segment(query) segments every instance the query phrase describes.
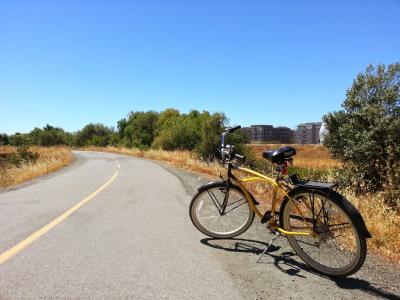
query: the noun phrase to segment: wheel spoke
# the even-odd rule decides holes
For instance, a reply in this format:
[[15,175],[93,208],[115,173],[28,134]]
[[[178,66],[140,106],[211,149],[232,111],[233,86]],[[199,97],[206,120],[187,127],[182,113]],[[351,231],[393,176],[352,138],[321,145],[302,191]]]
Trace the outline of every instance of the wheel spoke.
[[[284,228],[291,231],[296,231],[307,228],[307,224],[313,224],[313,229],[317,235],[315,236],[288,236],[289,241],[299,256],[311,266],[322,272],[329,274],[343,273],[344,274],[351,273],[352,269],[358,267],[357,262],[360,258],[360,244],[357,231],[347,214],[334,202],[328,197],[317,191],[296,194],[292,199],[297,199],[296,206],[290,201],[287,202],[283,212]],[[300,208],[301,217],[295,212]]]
[[[250,226],[255,214],[251,209],[244,195],[237,188],[230,188],[226,194],[224,188],[218,186],[214,188],[210,188],[204,192],[198,194],[192,202],[193,207],[191,209],[192,219],[196,227],[205,234],[215,237],[233,237],[243,232]],[[225,213],[221,213],[223,209],[225,209]]]
[[219,215],[215,215],[217,216],[213,216],[201,217],[197,219],[201,220],[210,219],[219,217]]
[[[236,206],[232,208],[231,208],[227,211],[225,211],[224,215],[230,212],[231,212],[236,209],[240,207],[244,204],[246,204],[247,201],[242,202],[241,204],[239,204]],[[235,203],[237,203],[236,201]]]
[[221,213],[221,206],[222,206],[219,202],[218,200],[212,192],[213,191],[207,191],[207,192],[212,200],[218,211]]

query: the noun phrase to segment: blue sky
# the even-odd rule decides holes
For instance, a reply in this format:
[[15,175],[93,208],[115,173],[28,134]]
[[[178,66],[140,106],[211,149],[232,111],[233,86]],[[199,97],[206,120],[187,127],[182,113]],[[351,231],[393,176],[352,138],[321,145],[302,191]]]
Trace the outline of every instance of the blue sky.
[[318,121],[329,111],[338,110],[355,76],[369,64],[400,62],[400,1],[290,1],[172,1],[16,1],[0,0],[0,133],[28,132],[35,127],[43,127],[48,123],[74,132],[92,121],[115,127],[117,121],[133,110],[162,110],[171,106],[187,113],[191,109],[225,112],[232,124],[269,124],[293,127],[301,122]]

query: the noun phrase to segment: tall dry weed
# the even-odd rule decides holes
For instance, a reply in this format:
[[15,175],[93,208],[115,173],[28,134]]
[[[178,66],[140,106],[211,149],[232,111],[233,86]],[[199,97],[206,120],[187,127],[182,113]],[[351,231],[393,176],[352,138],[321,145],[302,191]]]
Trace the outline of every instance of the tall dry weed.
[[352,202],[360,212],[366,223],[367,227],[373,237],[368,240],[368,246],[372,251],[396,262],[400,262],[400,214],[386,205],[382,194],[356,196],[349,192],[345,194],[346,198]]
[[[333,158],[329,152],[324,146],[320,145],[310,145],[294,144],[289,145],[295,148],[297,153],[294,157],[294,167],[326,170],[328,169],[340,167],[341,163]],[[288,144],[247,144],[253,150],[257,157],[261,159],[263,151],[274,150],[287,145]]]
[[[9,188],[39,176],[45,175],[55,171],[68,164],[72,161],[73,157],[70,149],[66,147],[41,147],[35,146],[30,148],[31,151],[39,155],[36,162],[26,163],[18,166],[7,164],[2,164],[0,167],[0,188]],[[7,156],[15,152],[16,148],[8,146],[0,146],[0,153]]]

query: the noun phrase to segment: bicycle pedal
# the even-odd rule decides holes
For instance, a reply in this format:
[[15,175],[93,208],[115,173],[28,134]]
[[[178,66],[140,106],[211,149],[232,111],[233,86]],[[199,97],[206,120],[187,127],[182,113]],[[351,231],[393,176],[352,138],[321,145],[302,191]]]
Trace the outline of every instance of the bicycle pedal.
[[267,223],[272,217],[272,215],[270,211],[267,211],[262,218],[261,221],[262,224]]

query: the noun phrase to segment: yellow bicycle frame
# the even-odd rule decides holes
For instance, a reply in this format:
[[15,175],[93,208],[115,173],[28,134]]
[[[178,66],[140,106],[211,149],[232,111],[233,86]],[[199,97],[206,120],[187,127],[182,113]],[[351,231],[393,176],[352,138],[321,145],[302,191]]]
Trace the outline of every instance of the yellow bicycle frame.
[[[247,168],[237,167],[234,169],[246,174],[251,175],[251,176],[241,178],[231,177],[230,179],[241,188],[251,208],[260,219],[264,216],[263,215],[256,206],[250,193],[243,184],[248,182],[255,181],[263,181],[269,183],[273,188],[273,196],[271,210],[271,218],[269,222],[269,227],[272,229],[277,231],[282,234],[289,235],[307,235],[316,236],[312,229],[307,222],[294,200],[290,197],[286,191],[282,186],[278,179],[273,179]],[[309,232],[295,231],[287,231],[280,227],[275,220],[276,207],[277,197],[278,191],[282,191],[287,198],[294,203],[296,209],[299,213],[302,218],[303,218],[304,222],[310,230]]]

